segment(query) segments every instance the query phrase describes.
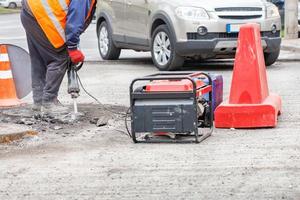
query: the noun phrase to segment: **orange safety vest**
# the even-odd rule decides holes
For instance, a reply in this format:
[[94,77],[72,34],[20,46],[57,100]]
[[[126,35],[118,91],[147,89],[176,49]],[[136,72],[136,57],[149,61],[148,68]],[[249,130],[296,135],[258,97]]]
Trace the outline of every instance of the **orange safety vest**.
[[[65,30],[66,24],[66,19],[69,6],[71,0],[28,0],[28,4],[35,18],[49,40],[55,48],[59,48],[63,46],[66,42]],[[86,19],[88,19],[91,13],[96,0],[92,0],[90,9],[88,15]]]

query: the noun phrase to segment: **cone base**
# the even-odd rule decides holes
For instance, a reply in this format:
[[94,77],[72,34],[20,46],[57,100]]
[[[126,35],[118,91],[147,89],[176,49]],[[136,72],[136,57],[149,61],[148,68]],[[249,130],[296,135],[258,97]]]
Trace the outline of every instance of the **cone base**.
[[0,108],[5,108],[18,107],[24,105],[24,103],[22,103],[22,101],[18,99],[0,99]]
[[227,102],[222,103],[215,111],[215,127],[218,128],[259,128],[276,127],[278,115],[281,113],[281,98],[277,95],[271,93],[265,100],[262,104],[230,104]]

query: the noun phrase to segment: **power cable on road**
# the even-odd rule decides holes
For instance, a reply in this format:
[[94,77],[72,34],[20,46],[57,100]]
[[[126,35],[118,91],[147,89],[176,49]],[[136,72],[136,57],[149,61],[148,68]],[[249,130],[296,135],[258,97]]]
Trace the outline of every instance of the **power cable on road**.
[[80,85],[83,90],[87,95],[93,99],[105,110],[113,114],[120,115],[123,117],[124,117],[126,132],[119,130],[116,131],[121,132],[125,134],[130,137],[132,137],[128,126],[128,118],[130,115],[130,109],[129,107],[127,111],[126,112],[126,113],[117,112],[110,109],[106,108],[102,102],[90,93],[87,91],[82,82],[77,72],[76,71],[76,75]]

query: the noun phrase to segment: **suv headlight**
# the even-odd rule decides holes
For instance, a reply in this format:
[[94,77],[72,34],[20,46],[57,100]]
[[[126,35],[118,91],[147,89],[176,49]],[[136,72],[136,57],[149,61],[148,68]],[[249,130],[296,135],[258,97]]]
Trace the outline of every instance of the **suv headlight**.
[[268,18],[279,17],[280,15],[278,9],[275,5],[271,4],[267,6],[266,9],[266,17]]
[[209,17],[205,9],[201,8],[193,7],[177,7],[175,11],[177,16],[182,19],[187,20],[198,20],[209,19]]

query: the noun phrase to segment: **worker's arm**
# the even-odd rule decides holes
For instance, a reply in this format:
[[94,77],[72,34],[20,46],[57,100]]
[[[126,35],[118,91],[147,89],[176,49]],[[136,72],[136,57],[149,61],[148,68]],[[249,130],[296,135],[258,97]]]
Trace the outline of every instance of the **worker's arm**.
[[68,11],[67,17],[66,30],[65,28],[66,38],[66,42],[67,48],[70,50],[76,50],[80,40],[80,35],[83,33],[85,26],[86,19],[88,15],[91,4],[91,0],[71,0]]

